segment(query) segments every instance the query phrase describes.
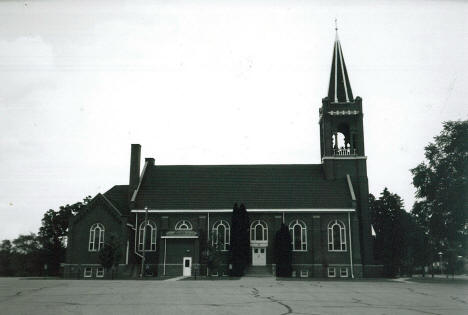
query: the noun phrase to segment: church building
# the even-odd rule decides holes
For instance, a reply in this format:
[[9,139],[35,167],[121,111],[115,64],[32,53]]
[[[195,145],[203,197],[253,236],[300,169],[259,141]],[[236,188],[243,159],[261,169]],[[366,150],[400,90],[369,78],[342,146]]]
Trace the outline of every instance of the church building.
[[137,278],[142,273],[148,276],[187,276],[207,274],[206,262],[203,258],[208,244],[217,245],[221,250],[221,267],[215,272],[220,275],[228,275],[230,266],[231,220],[234,203],[245,204],[250,222],[250,265],[263,267],[273,274],[275,269],[274,250],[275,235],[282,223],[286,224],[291,234],[292,244],[292,277],[317,277],[354,278],[378,276],[381,268],[373,263],[372,242],[368,196],[368,183],[364,140],[362,99],[353,95],[340,42],[337,35],[334,46],[328,94],[323,100],[319,112],[319,123],[321,164],[235,165],[158,165],[153,158],[146,158],[142,164],[139,144],[131,144],[129,182],[125,185],[116,185],[106,192],[97,194],[87,205],[86,209],[70,220],[66,262],[64,266],[64,276],[72,278],[103,278],[106,272],[100,263],[99,250],[112,239],[120,249],[117,277]]

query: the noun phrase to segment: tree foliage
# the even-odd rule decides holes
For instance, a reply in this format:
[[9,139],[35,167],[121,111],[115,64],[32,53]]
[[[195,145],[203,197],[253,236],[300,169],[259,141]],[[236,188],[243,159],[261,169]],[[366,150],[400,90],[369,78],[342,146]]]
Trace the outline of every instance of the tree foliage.
[[292,242],[290,233],[288,228],[283,222],[279,230],[275,236],[275,246],[274,248],[276,268],[276,275],[279,277],[290,277],[292,273]]
[[73,216],[79,213],[92,198],[89,196],[82,201],[71,205],[61,206],[57,212],[51,209],[44,214],[38,234],[32,233],[25,235],[20,235],[12,241],[8,240],[3,240],[0,246],[0,275],[9,276],[57,275],[59,271],[60,263],[65,261],[65,254],[69,220]]
[[10,240],[3,240],[0,245],[0,276],[11,276],[12,274],[12,264],[11,260],[12,250],[12,245]]
[[466,214],[468,210],[468,120],[463,121],[451,121],[443,123],[443,129],[439,135],[434,137],[434,142],[429,143],[425,148],[425,161],[421,162],[418,166],[411,170],[413,177],[413,184],[416,188],[416,194],[417,200],[413,206],[412,213],[416,219],[424,228],[429,240],[433,255],[442,250],[448,260],[450,255],[467,255],[467,246],[468,226],[466,220]]
[[231,222],[232,226],[231,241],[231,256],[232,268],[231,275],[236,276],[242,276],[248,264],[250,255],[249,221],[249,219],[246,208],[242,203],[239,208],[236,202],[233,208],[233,210]]
[[44,262],[42,252],[42,247],[36,234],[32,233],[28,234],[20,235],[11,242],[7,240],[2,241],[2,263],[8,264],[7,273],[6,275],[23,276],[42,275],[44,271],[43,266]]
[[42,220],[42,224],[39,230],[38,239],[43,249],[44,259],[48,266],[49,274],[58,274],[60,263],[65,261],[67,235],[68,231],[69,221],[71,217],[79,213],[92,198],[89,196],[84,198],[83,202],[78,202],[71,205],[61,206],[58,211],[50,209],[45,213]]
[[218,243],[219,244],[213,244],[209,243],[207,249],[207,266],[209,269],[211,274],[218,274],[218,277],[222,275],[223,271],[221,268],[222,256],[221,247],[222,245]]
[[393,277],[400,273],[412,274],[412,271],[415,266],[424,266],[426,263],[426,241],[424,233],[412,216],[404,210],[403,201],[399,195],[391,193],[386,187],[377,200],[371,193],[369,196],[369,205],[372,216],[372,224],[376,233],[374,245],[374,254],[376,261],[384,265],[384,271],[386,276]]
[[111,277],[113,278],[114,271],[118,266],[120,260],[121,254],[121,248],[119,238],[114,234],[110,234],[106,243],[105,241],[103,248],[100,249],[98,257],[101,264],[105,269],[107,271],[111,270]]

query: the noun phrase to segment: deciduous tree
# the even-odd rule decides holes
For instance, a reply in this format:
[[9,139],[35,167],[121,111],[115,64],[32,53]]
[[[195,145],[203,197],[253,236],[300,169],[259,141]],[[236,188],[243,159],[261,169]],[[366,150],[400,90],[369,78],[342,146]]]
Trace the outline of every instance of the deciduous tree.
[[121,255],[121,248],[120,243],[118,237],[114,234],[110,234],[107,242],[105,242],[103,248],[99,252],[99,261],[106,271],[111,271],[111,277],[113,280],[114,269],[118,267]]
[[42,247],[45,262],[48,266],[48,274],[58,274],[60,263],[65,261],[66,245],[69,221],[71,217],[79,213],[92,198],[88,195],[82,202],[78,202],[70,205],[61,206],[57,212],[51,209],[46,212],[43,217],[41,226],[38,235],[38,239]]
[[421,162],[418,166],[411,170],[413,177],[413,184],[416,188],[416,194],[417,200],[413,207],[412,212],[416,219],[424,228],[428,236],[433,256],[439,251],[443,252],[447,261],[452,261],[451,257],[455,255],[462,255],[466,257],[467,249],[468,225],[466,221],[466,215],[468,211],[468,120],[463,121],[450,121],[443,123],[443,129],[440,134],[434,137],[434,142],[429,143],[425,148],[425,155],[426,161]]

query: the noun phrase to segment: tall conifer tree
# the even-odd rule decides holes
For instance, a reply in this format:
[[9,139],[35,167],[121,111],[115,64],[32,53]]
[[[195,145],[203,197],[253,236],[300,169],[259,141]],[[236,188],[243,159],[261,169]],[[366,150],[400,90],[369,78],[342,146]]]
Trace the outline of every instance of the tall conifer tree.
[[232,225],[231,246],[231,254],[232,270],[231,274],[234,276],[242,276],[248,263],[249,257],[249,238],[248,223],[249,221],[246,209],[242,203],[239,208],[236,202],[233,208],[232,218],[231,221]]
[[292,245],[291,236],[288,228],[283,222],[279,230],[276,234],[275,239],[275,252],[276,272],[277,277],[290,277],[292,272]]
[[239,212],[241,220],[241,253],[240,251],[242,266],[242,272],[244,272],[249,263],[250,253],[250,246],[249,221],[249,217],[247,211],[247,210],[244,204],[240,204]]

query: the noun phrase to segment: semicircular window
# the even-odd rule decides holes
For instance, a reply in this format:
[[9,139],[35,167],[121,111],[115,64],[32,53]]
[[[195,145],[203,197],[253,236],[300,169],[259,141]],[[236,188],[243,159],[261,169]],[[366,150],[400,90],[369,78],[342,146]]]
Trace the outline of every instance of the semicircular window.
[[175,230],[192,230],[192,225],[190,221],[186,220],[181,220],[177,222],[175,226]]

